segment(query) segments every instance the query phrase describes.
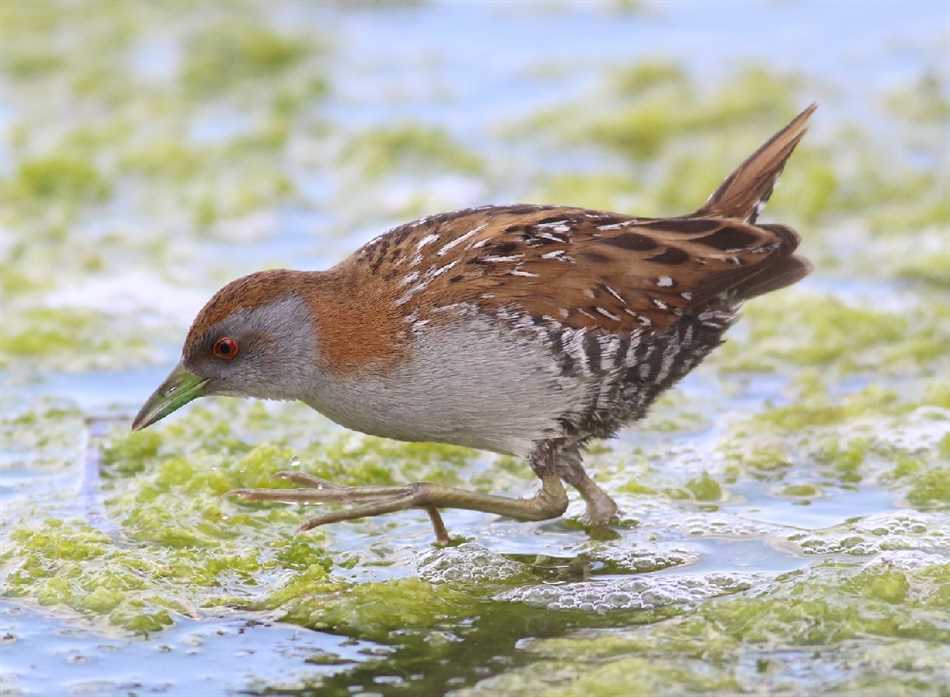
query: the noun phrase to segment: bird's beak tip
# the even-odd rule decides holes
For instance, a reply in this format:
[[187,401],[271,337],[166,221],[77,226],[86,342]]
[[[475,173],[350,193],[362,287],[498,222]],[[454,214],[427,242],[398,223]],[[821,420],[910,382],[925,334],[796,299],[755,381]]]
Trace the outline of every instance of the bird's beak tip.
[[191,401],[205,394],[204,389],[208,381],[179,365],[172,372],[159,388],[151,395],[133,420],[131,426],[131,431],[136,432],[144,429],[172,413]]

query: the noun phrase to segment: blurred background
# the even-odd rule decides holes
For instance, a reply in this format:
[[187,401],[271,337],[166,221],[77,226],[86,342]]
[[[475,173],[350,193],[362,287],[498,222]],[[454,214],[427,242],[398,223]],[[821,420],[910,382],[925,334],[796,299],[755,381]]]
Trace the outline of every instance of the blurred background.
[[[950,350],[950,9],[945,2],[689,1],[404,2],[0,0],[0,694],[595,695],[678,694],[940,694],[950,680]],[[144,434],[126,435],[131,415],[172,366],[192,316],[215,289],[236,276],[267,267],[325,268],[390,226],[431,213],[489,203],[558,203],[650,216],[689,213],[740,160],[813,100],[821,105],[763,217],[797,227],[816,272],[796,287],[753,301],[721,350],[660,403],[650,418],[594,449],[590,469],[625,509],[616,537],[592,540],[572,519],[525,525],[459,510],[445,519],[464,545],[435,551],[425,516],[411,512],[294,537],[302,509],[232,503],[220,495],[233,487],[274,485],[273,473],[291,464],[352,484],[433,478],[515,496],[535,486],[523,464],[446,446],[400,444],[347,434],[303,407],[205,400]]]

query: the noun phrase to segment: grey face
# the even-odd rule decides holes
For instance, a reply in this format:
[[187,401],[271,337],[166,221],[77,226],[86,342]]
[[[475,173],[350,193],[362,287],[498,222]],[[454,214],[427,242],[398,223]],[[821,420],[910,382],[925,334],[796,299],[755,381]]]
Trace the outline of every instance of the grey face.
[[310,383],[316,370],[316,345],[310,311],[304,301],[293,295],[271,304],[239,311],[213,326],[193,345],[185,348],[182,364],[189,371],[207,381],[203,394],[242,396],[270,399],[300,399],[305,385]]
[[316,342],[311,314],[305,302],[298,297],[290,296],[268,305],[239,311],[213,326],[194,342],[185,347],[182,361],[147,401],[133,422],[133,430],[143,429],[165,417],[196,398],[207,395],[225,395],[287,400],[304,398],[308,392],[307,386],[313,384],[318,377]]

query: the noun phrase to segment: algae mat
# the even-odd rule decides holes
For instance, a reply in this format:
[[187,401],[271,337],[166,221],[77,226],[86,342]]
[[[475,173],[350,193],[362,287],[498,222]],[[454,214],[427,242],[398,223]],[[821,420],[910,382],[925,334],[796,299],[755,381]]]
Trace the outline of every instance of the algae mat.
[[[0,695],[393,695],[516,696],[738,694],[941,695],[950,683],[950,64],[950,21],[940,3],[727,5],[607,2],[530,4],[229,2],[217,3],[0,2]],[[554,202],[652,214],[679,214],[699,204],[736,160],[812,99],[822,107],[765,215],[798,227],[818,271],[795,288],[749,303],[725,346],[659,403],[651,416],[589,454],[591,474],[618,499],[624,514],[613,534],[591,538],[576,521],[583,507],[575,500],[564,520],[533,524],[460,511],[445,514],[458,545],[435,549],[426,515],[416,511],[294,535],[305,508],[239,503],[221,496],[234,487],[281,486],[274,473],[293,467],[348,484],[393,483],[427,479],[522,496],[536,485],[524,464],[455,447],[391,442],[345,432],[300,405],[207,400],[142,434],[128,434],[129,416],[171,366],[190,317],[218,284],[267,265],[319,269],[387,227],[419,215],[494,201]]]

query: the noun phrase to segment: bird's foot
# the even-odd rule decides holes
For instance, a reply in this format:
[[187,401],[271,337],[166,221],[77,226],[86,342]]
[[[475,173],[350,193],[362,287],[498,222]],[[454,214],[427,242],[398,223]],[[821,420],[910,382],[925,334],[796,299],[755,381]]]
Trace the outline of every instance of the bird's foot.
[[581,520],[586,527],[602,529],[617,521],[619,507],[610,495],[599,486],[582,471],[572,473],[569,481],[581,494],[586,504],[586,510]]
[[619,510],[618,506],[610,496],[601,491],[598,496],[594,496],[586,500],[587,506],[585,513],[582,518],[582,522],[586,525],[592,527],[606,527],[616,521]]
[[239,489],[228,493],[250,501],[277,501],[291,503],[341,503],[354,505],[313,517],[298,528],[301,532],[326,524],[374,516],[414,508],[424,508],[430,517],[438,544],[446,545],[451,542],[438,508],[459,508],[499,514],[521,520],[542,520],[560,516],[567,507],[567,497],[559,478],[552,476],[542,479],[542,489],[531,499],[513,499],[424,482],[419,482],[401,486],[366,486],[358,487],[342,486],[299,472],[281,472],[276,476],[304,487],[297,489]]

